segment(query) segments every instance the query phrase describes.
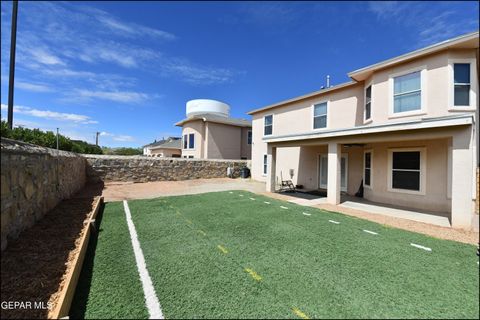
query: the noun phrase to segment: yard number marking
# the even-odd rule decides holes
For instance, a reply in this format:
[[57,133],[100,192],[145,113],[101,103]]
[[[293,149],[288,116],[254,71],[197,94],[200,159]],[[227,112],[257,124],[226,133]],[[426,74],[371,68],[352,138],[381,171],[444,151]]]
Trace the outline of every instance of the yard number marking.
[[299,317],[303,319],[309,319],[309,317],[304,313],[297,308],[292,308],[292,311]]
[[217,248],[222,252],[225,254],[229,253],[228,252],[228,250],[224,247],[220,245],[217,245]]
[[283,209],[288,209],[288,207],[282,206],[279,207]]
[[264,201],[265,204],[270,204],[270,202]]
[[336,224],[340,224],[340,222],[332,220],[327,220],[331,223]]
[[151,319],[164,319],[159,301],[153,286],[153,284],[148,272],[143,254],[135,227],[134,223],[133,223],[130,210],[128,204],[126,200],[123,201],[126,218],[131,240],[136,262],[138,271],[141,281],[144,293],[146,304]]
[[244,271],[251,275],[253,279],[259,282],[262,280],[262,277],[259,275],[253,270],[249,268],[245,268]]
[[427,247],[412,243],[410,245],[417,248],[425,250],[431,252],[432,250],[432,249]]
[[254,198],[248,198],[253,201],[257,199]]
[[378,235],[378,233],[364,229],[363,231],[370,234],[374,235]]
[[311,214],[309,213],[303,212],[302,214],[307,216],[311,216]]

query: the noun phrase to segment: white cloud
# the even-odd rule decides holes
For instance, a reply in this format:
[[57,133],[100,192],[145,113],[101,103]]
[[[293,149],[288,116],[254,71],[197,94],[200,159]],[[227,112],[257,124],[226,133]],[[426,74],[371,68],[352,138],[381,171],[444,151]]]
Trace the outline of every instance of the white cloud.
[[137,103],[142,102],[150,98],[149,94],[131,91],[96,91],[80,89],[75,91],[74,96],[78,96],[79,98],[90,99],[95,98],[99,99],[125,103]]
[[[70,113],[63,113],[54,111],[46,110],[41,110],[29,107],[23,106],[14,105],[14,114],[22,114],[34,117],[46,119],[50,119],[60,121],[65,121],[83,124],[95,124],[99,121],[92,120],[89,116]],[[7,110],[8,106],[5,104],[1,104],[1,110]]]
[[227,69],[198,66],[193,65],[188,60],[174,59],[164,63],[162,67],[163,73],[168,76],[178,77],[180,79],[185,82],[197,85],[205,85],[227,83],[232,81],[235,76],[242,73]]
[[31,58],[38,62],[42,64],[51,65],[65,65],[65,62],[64,62],[57,56],[49,52],[47,49],[43,48],[32,48],[28,50]]
[[15,88],[16,88],[28,91],[37,92],[50,92],[54,91],[52,88],[47,85],[43,84],[32,83],[20,81],[15,80]]
[[452,10],[441,3],[437,3],[434,7],[431,3],[425,2],[379,1],[370,1],[368,9],[376,15],[378,19],[390,24],[394,23],[409,28],[414,29],[417,36],[417,41],[414,45],[415,48],[425,46],[463,34],[471,31],[478,30],[478,8],[476,18],[467,21],[463,16],[459,16],[457,11]]
[[110,137],[113,140],[119,142],[131,142],[135,141],[135,138],[131,136],[127,135],[120,135],[107,132],[102,132],[101,131],[100,136]]

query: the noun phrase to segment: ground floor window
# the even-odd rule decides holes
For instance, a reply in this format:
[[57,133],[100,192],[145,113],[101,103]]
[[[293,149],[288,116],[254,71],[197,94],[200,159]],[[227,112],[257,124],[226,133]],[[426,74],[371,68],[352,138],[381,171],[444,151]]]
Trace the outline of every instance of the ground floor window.
[[371,185],[371,176],[372,156],[372,152],[370,151],[366,151],[364,154],[364,186],[366,186],[370,187]]
[[421,162],[422,152],[419,150],[411,151],[392,151],[391,156],[391,189],[399,189],[415,191],[421,191],[421,181],[422,175]]
[[267,154],[264,154],[263,161],[263,174],[266,175],[267,175]]

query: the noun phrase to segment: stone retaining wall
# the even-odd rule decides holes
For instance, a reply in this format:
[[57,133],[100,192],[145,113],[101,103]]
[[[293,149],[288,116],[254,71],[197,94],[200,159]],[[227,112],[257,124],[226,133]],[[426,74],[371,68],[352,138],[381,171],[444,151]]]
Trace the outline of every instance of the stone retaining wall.
[[217,178],[226,177],[227,167],[234,167],[234,177],[239,177],[240,169],[245,166],[249,166],[250,161],[244,160],[214,160],[171,158],[160,158],[140,156],[126,156],[84,155],[88,161],[87,172],[87,177],[89,181],[96,182],[102,181],[106,182],[113,181],[138,182],[187,180],[205,178]]
[[6,248],[8,240],[16,238],[20,232],[31,226],[47,212],[52,209],[62,200],[71,196],[85,185],[86,179],[86,159],[80,155],[71,152],[59,151],[13,140],[1,138],[1,251]]

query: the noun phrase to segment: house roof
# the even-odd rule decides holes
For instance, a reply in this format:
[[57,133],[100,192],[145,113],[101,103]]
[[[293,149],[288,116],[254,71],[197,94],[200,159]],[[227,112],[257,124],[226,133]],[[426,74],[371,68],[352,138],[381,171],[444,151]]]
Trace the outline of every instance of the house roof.
[[413,51],[399,56],[376,63],[348,73],[348,76],[354,80],[358,81],[362,81],[369,77],[373,72],[393,65],[405,62],[443,50],[450,49],[478,48],[480,46],[478,45],[479,31],[466,34],[450,39]]
[[326,93],[352,86],[366,79],[375,71],[389,67],[393,65],[405,62],[443,50],[452,49],[479,48],[479,31],[466,34],[417,50],[359,69],[358,69],[347,74],[353,80],[324,89],[286,100],[247,112],[250,115],[290,103],[298,101]]
[[177,137],[175,137],[168,140],[161,144],[150,147],[148,148],[153,149],[181,149],[181,138]]
[[[178,137],[168,137],[170,138],[160,140],[153,143],[148,144],[142,147],[148,147],[150,148],[157,147],[166,143],[170,141],[177,140],[181,141],[179,140],[182,138]],[[181,146],[181,143],[180,144]]]
[[250,127],[252,126],[251,121],[246,119],[232,118],[219,116],[208,114],[204,114],[202,115],[198,115],[192,116],[175,123],[176,126],[182,126],[186,123],[191,122],[189,121],[201,120],[205,122],[211,122],[229,125],[243,127]]

